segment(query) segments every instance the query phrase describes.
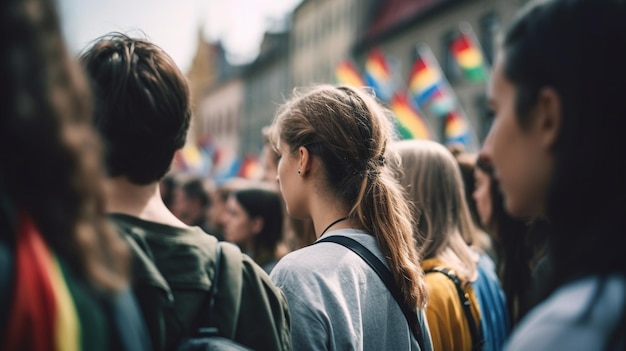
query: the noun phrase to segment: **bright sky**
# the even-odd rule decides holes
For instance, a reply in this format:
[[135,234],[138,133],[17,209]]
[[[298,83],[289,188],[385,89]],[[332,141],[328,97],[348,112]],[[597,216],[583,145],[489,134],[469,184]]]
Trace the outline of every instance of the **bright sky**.
[[265,31],[273,20],[281,18],[295,7],[301,0],[58,0],[64,36],[72,52],[78,53],[94,39],[109,32],[114,31],[135,34],[143,32],[151,40],[168,52],[184,72],[188,70],[196,50],[198,32],[203,26],[205,37],[210,41],[220,37],[232,63],[245,63],[255,58],[258,52],[259,45]]

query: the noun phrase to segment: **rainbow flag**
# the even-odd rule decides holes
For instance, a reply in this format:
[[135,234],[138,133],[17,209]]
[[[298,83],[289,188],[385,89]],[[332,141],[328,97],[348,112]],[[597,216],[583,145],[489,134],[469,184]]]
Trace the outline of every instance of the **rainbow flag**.
[[368,84],[369,85],[374,88],[377,96],[381,101],[389,102],[392,97],[394,88],[393,87],[391,72],[384,54],[381,49],[373,49],[368,56],[365,65],[365,77]]
[[406,94],[398,93],[393,96],[390,104],[390,108],[395,115],[399,134],[401,135],[402,139],[430,139],[430,132],[428,127],[424,120],[415,110],[411,105]]
[[343,60],[336,66],[335,71],[335,78],[338,83],[344,84],[356,87],[362,87],[366,85],[361,75],[354,65],[350,60]]
[[470,143],[470,137],[471,133],[469,124],[467,120],[457,111],[453,111],[447,115],[445,120],[444,135],[446,144],[450,144],[457,143],[462,144],[468,146]]
[[450,50],[461,69],[466,79],[472,82],[484,82],[488,76],[488,70],[483,55],[479,46],[473,35],[471,34],[470,29],[466,29],[460,32],[458,36],[450,42]]
[[62,350],[77,351],[83,349],[82,340],[82,323],[89,322],[80,318],[66,275],[58,259],[45,242],[30,217],[22,214],[19,219],[18,235],[15,250],[15,278],[13,287],[14,293],[7,319],[5,333],[0,344],[0,349],[14,350],[53,351]]
[[423,107],[434,95],[438,89],[441,89],[442,81],[442,75],[438,66],[430,60],[429,56],[421,53],[418,48],[418,54],[411,70],[409,81],[409,89],[414,101],[418,106]]
[[431,101],[429,105],[429,109],[432,114],[437,117],[441,117],[445,116],[451,112],[456,108],[456,99],[454,95],[442,84],[436,90],[431,97]]
[[238,176],[243,178],[250,179],[258,179],[261,177],[262,169],[259,161],[257,157],[253,156],[246,156],[242,162],[239,171]]
[[173,170],[201,176],[206,176],[209,174],[212,164],[211,156],[207,149],[201,148],[192,144],[188,144],[175,153],[172,165]]

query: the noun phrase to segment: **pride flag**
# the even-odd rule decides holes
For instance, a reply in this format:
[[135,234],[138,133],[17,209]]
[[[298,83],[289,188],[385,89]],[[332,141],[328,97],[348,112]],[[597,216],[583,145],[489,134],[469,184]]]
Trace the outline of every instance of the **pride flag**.
[[471,132],[469,124],[465,117],[464,117],[457,111],[453,111],[447,115],[445,120],[444,135],[446,144],[453,144],[458,143],[467,146],[470,144],[470,140]]
[[[86,314],[79,313],[73,295],[76,288],[68,278],[63,266],[44,240],[30,217],[23,214],[19,217],[18,232],[15,248],[15,278],[12,288],[14,292],[3,337],[0,343],[0,349],[13,350],[53,351],[61,350],[78,351],[83,349],[82,339],[85,326],[95,320],[84,318],[88,315],[97,316],[96,310]],[[85,307],[86,299],[81,306]],[[103,341],[96,338],[95,342]],[[104,326],[104,320],[100,321]]]
[[436,90],[431,98],[429,109],[432,114],[437,117],[441,117],[445,116],[451,112],[456,108],[457,103],[454,94],[450,92],[446,86],[442,84]]
[[359,72],[350,60],[344,60],[339,62],[335,69],[335,78],[338,83],[344,84],[356,87],[362,87],[366,85],[360,73]]
[[377,97],[382,101],[389,102],[392,97],[394,88],[393,86],[390,68],[383,52],[379,49],[373,49],[368,56],[365,65],[365,77],[368,85],[374,88]]
[[393,96],[390,104],[390,108],[395,115],[399,134],[401,135],[402,139],[430,139],[430,132],[428,127],[424,120],[411,105],[406,94],[398,93]]
[[209,173],[212,166],[211,156],[207,150],[192,144],[188,144],[176,152],[174,156],[172,167],[174,170],[206,177]]
[[244,158],[241,164],[238,175],[240,177],[248,179],[259,179],[261,175],[262,171],[261,165],[257,157],[249,155]]
[[472,82],[483,82],[488,76],[488,70],[481,50],[471,31],[471,27],[467,26],[463,26],[457,37],[450,42],[450,50],[461,69],[466,79]]
[[441,71],[437,64],[431,59],[430,55],[424,52],[424,48],[418,47],[417,56],[411,70],[409,81],[409,89],[414,101],[418,106],[423,107],[431,99],[442,84],[442,76]]

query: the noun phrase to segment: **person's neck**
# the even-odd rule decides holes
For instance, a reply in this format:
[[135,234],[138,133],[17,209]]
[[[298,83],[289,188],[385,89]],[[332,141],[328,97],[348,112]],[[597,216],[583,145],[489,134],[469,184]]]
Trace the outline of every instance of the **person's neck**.
[[160,192],[158,182],[154,182],[144,185],[140,185],[132,183],[125,177],[115,177],[113,178],[108,178],[106,182],[107,187],[106,196],[106,209],[108,213],[121,213],[137,217],[141,219],[177,227],[189,227],[172,214],[163,201]]
[[[311,216],[314,226],[316,237],[319,238],[324,230],[327,230],[324,234],[337,229],[355,228],[349,219],[338,221],[340,219],[347,217],[349,210],[340,204],[342,202],[335,199],[327,201],[321,199],[314,203],[312,207]],[[332,223],[333,225],[329,227]]]

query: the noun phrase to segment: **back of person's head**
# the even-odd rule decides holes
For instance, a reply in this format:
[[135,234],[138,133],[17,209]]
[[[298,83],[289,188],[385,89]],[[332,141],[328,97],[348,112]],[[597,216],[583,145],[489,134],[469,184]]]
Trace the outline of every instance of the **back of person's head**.
[[185,196],[189,200],[197,201],[198,205],[204,210],[210,206],[210,199],[207,188],[203,179],[199,178],[192,178],[183,184],[181,188]]
[[549,188],[546,194],[546,214],[554,225],[551,239],[557,280],[564,280],[590,273],[617,271],[626,272],[626,257],[621,246],[614,243],[626,230],[626,224],[623,220],[623,200],[626,195],[626,168],[619,165],[620,157],[626,154],[626,144],[623,140],[623,132],[626,128],[626,121],[623,103],[623,92],[626,79],[626,20],[626,2],[622,0],[563,0],[533,2],[516,18],[506,31],[502,45],[503,73],[516,89],[516,110],[519,124],[524,128],[531,124],[532,111],[545,88],[552,89],[559,98],[558,134],[551,150],[554,160]]
[[476,204],[473,200],[473,194],[475,187],[475,182],[474,173],[477,156],[478,155],[465,152],[457,152],[451,149],[451,151],[457,161],[463,181],[465,192],[466,202],[475,225],[484,229],[479,216]]
[[258,187],[246,188],[234,191],[232,195],[247,213],[250,218],[261,218],[263,223],[261,230],[255,237],[254,241],[255,251],[257,252],[261,249],[266,250],[274,254],[278,243],[282,237],[283,229],[283,210],[282,201],[279,192],[269,189]]
[[425,140],[403,140],[395,143],[391,148],[400,155],[400,181],[419,210],[415,215],[418,219],[414,229],[417,245],[424,248],[424,258],[430,258],[439,257],[452,266],[462,280],[466,282],[474,278],[476,271],[476,263],[467,242],[472,240],[473,235],[472,231],[477,230],[473,223],[466,203],[463,182],[456,160],[450,151],[445,147],[437,142]]
[[419,266],[419,256],[413,243],[411,214],[409,206],[399,185],[385,164],[385,152],[388,142],[393,138],[393,125],[389,115],[375,99],[360,89],[346,86],[322,85],[296,96],[281,106],[274,121],[275,140],[288,145],[292,153],[305,146],[311,156],[320,160],[323,169],[322,194],[336,199],[349,209],[348,217],[360,227],[374,235],[408,304],[412,306],[425,306],[426,291],[423,281],[423,272]]
[[105,290],[120,288],[127,283],[126,260],[128,254],[122,241],[106,222],[104,215],[100,146],[91,127],[92,106],[87,82],[81,69],[70,57],[62,37],[55,2],[46,0],[23,1],[9,0],[3,2],[0,17],[2,55],[0,67],[4,91],[0,97],[0,199],[0,238],[14,246],[18,235],[19,218],[30,217],[48,246],[82,278]]
[[186,79],[174,62],[161,48],[146,40],[132,38],[116,32],[99,38],[80,58],[90,76],[95,99],[95,124],[105,142],[107,171],[110,177],[126,176],[131,182],[141,185],[159,181],[168,171],[175,152],[184,146],[191,115],[189,91]]

